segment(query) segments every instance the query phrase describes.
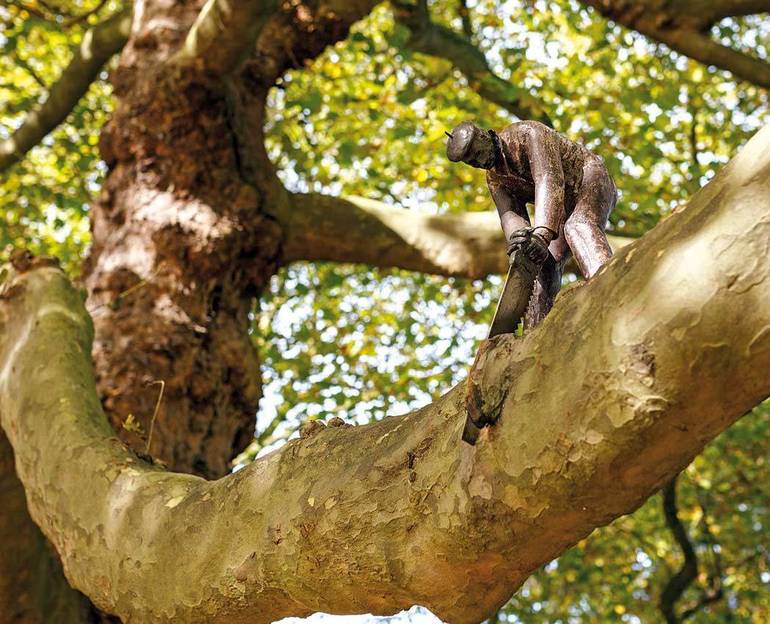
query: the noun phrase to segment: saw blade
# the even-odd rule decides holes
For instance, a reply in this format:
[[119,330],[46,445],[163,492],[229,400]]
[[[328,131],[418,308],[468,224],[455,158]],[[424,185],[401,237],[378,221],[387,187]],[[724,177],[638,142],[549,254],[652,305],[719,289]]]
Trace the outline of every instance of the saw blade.
[[512,255],[508,274],[489,329],[488,338],[507,333],[514,333],[525,314],[534,288],[534,283],[539,270],[539,265],[531,261],[522,250],[515,250]]

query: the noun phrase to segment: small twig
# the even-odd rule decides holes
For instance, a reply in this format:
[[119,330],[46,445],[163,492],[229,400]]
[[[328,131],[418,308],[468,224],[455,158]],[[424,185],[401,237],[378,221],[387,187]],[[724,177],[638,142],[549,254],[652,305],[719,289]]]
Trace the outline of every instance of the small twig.
[[160,389],[151,420],[146,444],[145,453],[150,456],[150,448],[156,419],[160,408],[165,387],[165,380],[156,380],[148,383],[147,385],[153,385],[158,384],[160,385]]
[[66,20],[62,24],[62,28],[68,28],[72,26],[76,25],[87,20],[88,18],[97,13],[107,4],[107,0],[101,0],[93,9],[89,10],[84,13],[80,15],[75,15]]
[[459,0],[458,12],[460,16],[462,25],[463,32],[468,39],[472,41],[474,38],[474,31],[469,10],[467,3],[467,0]]
[[35,70],[30,64],[30,63],[17,54],[15,57],[16,63],[29,74],[38,85],[44,89],[48,88],[43,80]]
[[33,6],[26,4],[22,2],[9,2],[10,6],[14,6],[19,10],[29,13],[29,15],[45,21],[49,21],[49,17],[42,11]]
[[107,0],[100,0],[98,4],[93,8],[81,14],[76,14],[66,10],[63,7],[55,6],[53,4],[38,0],[38,2],[44,11],[24,2],[12,2],[11,4],[19,9],[24,11],[37,18],[50,23],[55,24],[62,29],[66,29],[83,22],[93,15],[97,13],[107,4]]

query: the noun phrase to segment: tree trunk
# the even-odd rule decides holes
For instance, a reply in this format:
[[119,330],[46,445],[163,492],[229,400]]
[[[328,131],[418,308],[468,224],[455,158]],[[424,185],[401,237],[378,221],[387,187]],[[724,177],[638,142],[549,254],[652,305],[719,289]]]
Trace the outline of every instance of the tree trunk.
[[[111,172],[92,211],[93,249],[84,269],[96,330],[93,352],[99,392],[113,426],[132,447],[144,452],[159,391],[158,381],[166,382],[149,452],[175,469],[213,478],[227,473],[229,460],[251,440],[261,385],[258,359],[248,334],[252,300],[276,269],[280,247],[280,228],[263,212],[265,196],[257,187],[260,167],[270,170],[266,156],[260,153],[264,89],[244,84],[249,72],[236,79],[224,79],[190,67],[167,62],[170,54],[177,49],[196,13],[189,5],[172,16],[165,10],[162,18],[174,20],[175,30],[157,28],[158,16],[149,11],[142,14],[113,78],[118,107],[99,144]],[[240,143],[237,132],[246,124],[260,132],[247,147]],[[144,437],[125,429],[121,425],[130,414],[140,424]]]
[[[171,61],[204,3],[196,0],[173,3],[136,0],[129,41],[112,76],[117,102],[116,113],[101,135],[100,150],[111,171],[101,193],[92,206],[93,249],[83,268],[97,333],[93,355],[103,405],[120,436],[137,451],[144,453],[160,388],[156,381],[165,382],[165,391],[154,426],[150,453],[175,469],[216,478],[228,472],[230,459],[251,440],[260,388],[259,363],[248,335],[248,316],[255,296],[276,269],[283,232],[263,208],[285,213],[288,196],[275,177],[264,149],[262,126],[266,93],[277,77],[300,60],[317,55],[329,43],[345,37],[350,24],[365,15],[376,3],[371,0],[322,1],[311,7],[292,3],[274,14],[260,41],[257,53],[233,75],[221,76],[197,63],[182,65]],[[0,607],[3,613],[23,614],[27,621],[95,621],[102,618],[78,592],[69,589],[26,510],[14,470],[10,447],[0,449],[3,488],[14,503],[3,507],[3,525],[20,532],[17,550],[7,549],[0,563]],[[20,131],[44,134],[52,129],[33,114]],[[77,57],[62,78],[62,89],[71,88],[70,73],[84,73]],[[130,415],[141,425],[142,436],[121,426]],[[108,43],[118,49],[129,33],[122,31]],[[88,56],[88,67],[100,65],[105,59]],[[60,99],[44,104],[58,115]],[[239,23],[223,34],[231,42]],[[39,605],[40,591],[52,598]],[[211,56],[222,46],[214,40]]]

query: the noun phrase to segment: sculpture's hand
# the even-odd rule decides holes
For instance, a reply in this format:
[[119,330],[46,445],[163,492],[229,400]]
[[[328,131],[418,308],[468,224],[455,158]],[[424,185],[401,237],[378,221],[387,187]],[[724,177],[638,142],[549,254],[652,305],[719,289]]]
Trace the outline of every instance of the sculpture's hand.
[[548,251],[549,242],[546,238],[547,234],[540,232],[545,228],[523,228],[513,232],[508,242],[507,252],[510,256],[516,249],[522,249],[530,260],[539,264],[544,263],[548,256],[549,250]]

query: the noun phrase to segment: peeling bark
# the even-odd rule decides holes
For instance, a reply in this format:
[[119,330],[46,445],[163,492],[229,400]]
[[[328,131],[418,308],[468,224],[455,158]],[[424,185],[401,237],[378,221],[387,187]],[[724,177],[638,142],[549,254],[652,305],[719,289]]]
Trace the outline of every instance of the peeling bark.
[[237,473],[214,482],[165,471],[137,459],[114,437],[97,398],[88,355],[93,332],[78,294],[54,267],[9,270],[0,297],[0,422],[13,446],[31,514],[60,554],[69,580],[102,608],[132,622],[265,622],[315,611],[389,614],[419,602],[450,622],[474,623],[495,612],[533,571],[600,526],[633,509],[676,474],[721,431],[770,394],[770,158],[770,130],[768,126],[681,211],[620,252],[586,285],[563,294],[544,323],[520,340],[508,335],[493,339],[476,382],[482,401],[501,405],[500,419],[471,447],[459,441],[465,416],[462,384],[423,410],[360,427],[329,427],[290,443]]

